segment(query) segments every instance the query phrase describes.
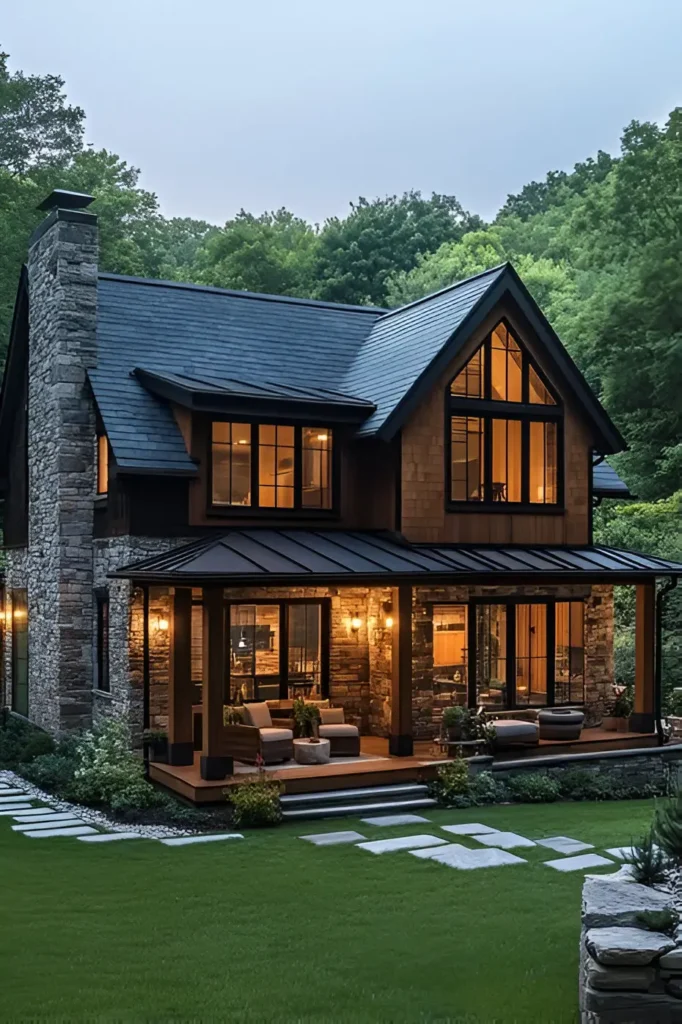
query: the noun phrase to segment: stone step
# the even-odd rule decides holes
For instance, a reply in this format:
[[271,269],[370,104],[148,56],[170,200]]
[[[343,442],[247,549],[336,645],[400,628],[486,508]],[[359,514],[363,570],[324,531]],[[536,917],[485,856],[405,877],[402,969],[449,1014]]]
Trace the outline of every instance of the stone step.
[[316,806],[312,805],[282,810],[284,820],[320,819],[328,817],[349,816],[360,816],[376,812],[402,810],[413,810],[437,806],[437,800],[426,797],[416,799],[399,801],[395,800],[382,801],[370,803],[365,802],[341,804],[324,804]]
[[322,804],[348,800],[357,801],[367,799],[375,800],[380,797],[385,803],[394,798],[410,797],[414,798],[426,796],[429,788],[423,784],[414,783],[333,790],[296,794],[288,794],[281,797],[282,808],[290,808],[308,805],[316,806]]

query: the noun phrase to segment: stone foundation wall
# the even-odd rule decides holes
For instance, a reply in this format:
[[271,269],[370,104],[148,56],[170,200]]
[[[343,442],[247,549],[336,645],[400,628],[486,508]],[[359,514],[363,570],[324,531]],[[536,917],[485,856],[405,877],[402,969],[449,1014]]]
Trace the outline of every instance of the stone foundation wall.
[[523,773],[542,771],[559,778],[566,772],[584,772],[591,775],[607,773],[616,788],[621,784],[643,791],[649,786],[658,793],[674,793],[682,782],[682,745],[674,745],[633,750],[604,751],[583,754],[528,757],[512,761],[495,761],[491,766],[492,773],[502,781]]

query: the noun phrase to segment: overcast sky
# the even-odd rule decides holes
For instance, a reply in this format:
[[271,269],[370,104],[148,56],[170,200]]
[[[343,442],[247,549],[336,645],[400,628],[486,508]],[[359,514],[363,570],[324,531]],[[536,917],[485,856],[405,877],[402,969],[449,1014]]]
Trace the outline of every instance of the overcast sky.
[[64,76],[70,100],[86,109],[87,139],[97,147],[106,147],[142,169],[142,185],[156,192],[165,215],[192,216],[222,223],[242,207],[253,212],[284,206],[313,221],[345,212],[350,199],[399,193],[410,188],[456,194],[465,207],[489,219],[509,194],[552,169],[566,169],[602,148],[616,153],[622,127],[633,118],[661,121],[682,98],[682,0],[262,0],[27,0],[22,4],[4,1],[0,18],[0,47],[11,54],[11,68]]

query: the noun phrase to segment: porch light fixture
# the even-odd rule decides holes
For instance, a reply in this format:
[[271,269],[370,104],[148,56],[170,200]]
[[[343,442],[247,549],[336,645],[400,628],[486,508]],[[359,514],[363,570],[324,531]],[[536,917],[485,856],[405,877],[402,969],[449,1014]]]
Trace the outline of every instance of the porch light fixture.
[[155,624],[157,629],[166,632],[169,628],[169,620],[161,616],[157,616]]
[[357,633],[362,625],[362,620],[360,616],[355,612],[351,618],[350,622],[351,630]]
[[386,628],[392,628],[394,624],[393,609],[392,602],[388,601],[383,603],[384,620],[384,624]]

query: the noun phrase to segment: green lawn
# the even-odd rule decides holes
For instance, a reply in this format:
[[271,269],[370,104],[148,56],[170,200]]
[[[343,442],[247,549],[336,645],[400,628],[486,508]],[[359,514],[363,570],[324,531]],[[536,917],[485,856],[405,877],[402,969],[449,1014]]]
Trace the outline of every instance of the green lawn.
[[[2,1020],[232,1021],[401,1022],[575,1022],[581,873],[560,875],[540,863],[556,855],[540,848],[516,851],[531,863],[464,873],[402,853],[375,856],[351,847],[316,848],[297,839],[298,834],[355,827],[370,839],[430,830],[428,825],[381,829],[346,819],[248,833],[245,841],[170,849],[152,841],[89,845],[72,839],[29,839],[11,832],[11,818],[0,818],[0,876],[2,883],[0,942]],[[625,843],[645,829],[653,815],[651,800],[612,803],[517,806],[426,813],[435,825],[477,820],[534,838],[563,833],[603,847]]]

